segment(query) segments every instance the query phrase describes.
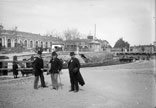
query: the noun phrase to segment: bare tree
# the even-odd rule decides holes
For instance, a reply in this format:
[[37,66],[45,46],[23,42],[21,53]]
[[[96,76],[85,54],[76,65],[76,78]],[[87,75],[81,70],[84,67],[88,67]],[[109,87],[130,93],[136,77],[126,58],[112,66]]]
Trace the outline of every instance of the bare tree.
[[50,30],[52,31],[48,32],[45,34],[46,36],[55,37],[59,39],[63,40],[63,35],[59,32],[58,32],[55,30]]
[[17,31],[18,27],[16,26],[12,28],[12,36],[14,36],[16,41],[15,42],[15,47],[19,46],[20,43],[17,42]]
[[79,33],[77,29],[68,29],[63,32],[63,33],[66,40],[70,40],[78,38],[82,37],[81,36],[80,31]]
[[64,39],[67,40],[78,39],[79,37],[79,39],[86,36],[85,34],[81,34],[77,29],[68,29],[64,31],[62,32],[64,33],[58,32],[55,30],[51,30],[51,31],[46,33],[45,35],[48,36],[55,37],[59,39],[64,40]]
[[1,23],[0,25],[0,36],[1,34],[3,29],[3,25]]

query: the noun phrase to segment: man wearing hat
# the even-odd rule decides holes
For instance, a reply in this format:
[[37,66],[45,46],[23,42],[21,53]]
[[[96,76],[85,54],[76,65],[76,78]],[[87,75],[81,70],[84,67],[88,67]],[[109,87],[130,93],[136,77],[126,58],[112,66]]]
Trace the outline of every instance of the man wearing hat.
[[35,60],[33,64],[34,70],[34,74],[35,78],[34,83],[34,89],[37,89],[38,87],[38,82],[40,76],[41,86],[42,87],[44,87],[42,88],[47,87],[45,84],[43,73],[43,71],[41,70],[44,66],[42,56],[42,51],[38,51],[37,53],[38,55]]
[[17,77],[18,73],[18,67],[17,60],[17,56],[13,56],[13,63],[12,68],[13,66],[13,72],[14,78],[19,78]]
[[14,60],[13,63],[13,72],[14,78],[19,78],[17,77],[18,73],[18,68],[17,61]]
[[68,63],[69,75],[70,77],[71,89],[68,91],[72,92],[70,91],[78,92],[79,90],[79,88],[77,76],[79,72],[80,66],[79,60],[76,58],[75,57],[75,53],[74,52],[70,52],[71,59]]
[[52,89],[58,90],[58,75],[62,68],[62,64],[61,61],[56,57],[58,56],[56,52],[52,52],[52,57],[49,63],[49,69],[48,73],[52,74],[51,75],[52,87]]

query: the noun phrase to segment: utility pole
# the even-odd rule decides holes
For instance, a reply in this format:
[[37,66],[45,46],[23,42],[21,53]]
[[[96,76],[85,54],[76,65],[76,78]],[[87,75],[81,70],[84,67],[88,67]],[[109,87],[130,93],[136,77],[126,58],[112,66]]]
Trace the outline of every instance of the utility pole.
[[96,39],[96,25],[95,23],[94,32],[94,39]]
[[[156,45],[155,47],[156,43],[156,30],[155,32],[156,26],[156,18],[155,20],[156,13],[155,8],[156,10],[156,0],[154,0],[154,4],[153,5],[154,8],[153,12],[154,10],[153,17],[153,21],[154,19],[153,23],[154,21],[153,28],[154,28],[153,32],[155,39],[154,37],[154,41],[153,44],[155,48],[154,53],[156,53]],[[156,69],[155,67],[154,72],[155,76],[156,76]],[[155,58],[155,62],[154,62],[156,65],[156,56]],[[156,81],[156,77],[155,77],[155,81]],[[156,104],[155,103],[155,105],[156,105]],[[156,108],[156,107],[155,106],[155,108]]]

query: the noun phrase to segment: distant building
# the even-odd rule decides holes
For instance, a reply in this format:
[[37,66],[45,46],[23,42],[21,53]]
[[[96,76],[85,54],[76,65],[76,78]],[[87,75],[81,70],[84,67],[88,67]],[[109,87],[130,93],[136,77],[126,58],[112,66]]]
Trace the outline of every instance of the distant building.
[[125,52],[140,53],[151,53],[155,52],[155,49],[154,45],[140,45],[138,46],[131,46],[131,47],[127,49],[128,48],[112,48],[111,51],[112,52],[116,53]]
[[65,43],[64,49],[67,51],[76,51],[78,47],[80,51],[82,51],[80,50],[89,51],[88,46],[88,44],[87,43],[91,41],[87,39],[75,39],[73,40],[66,40]]
[[93,40],[94,37],[92,36],[87,36],[87,39]]
[[26,48],[34,48],[38,47],[47,48],[52,48],[52,45],[61,45],[62,47],[63,43],[63,42],[59,39],[55,37],[43,36],[39,35],[41,34],[36,34],[24,32],[19,31],[5,30],[1,30],[0,37],[0,45],[6,48],[12,48],[17,46],[17,44],[19,44]]
[[[93,40],[93,36],[88,36],[87,39],[81,39],[67,40],[65,42],[65,47],[64,47],[66,51],[77,51],[78,50],[83,52],[84,51],[90,51],[94,52],[103,51],[104,50],[103,46],[107,46],[108,43],[105,41]],[[104,45],[105,44],[107,45]]]
[[154,44],[153,45],[156,47],[156,41],[152,43]]
[[95,40],[99,42],[101,47],[103,51],[110,51],[112,47],[111,46],[108,41],[104,40],[97,39]]
[[156,41],[154,43],[153,41],[154,48],[155,53],[156,51]]
[[154,45],[141,45],[137,46],[131,46],[130,48],[130,52],[135,52],[148,53],[153,53],[155,48],[154,49]]
[[116,53],[118,53],[123,52],[122,48],[113,48],[112,47],[111,52]]

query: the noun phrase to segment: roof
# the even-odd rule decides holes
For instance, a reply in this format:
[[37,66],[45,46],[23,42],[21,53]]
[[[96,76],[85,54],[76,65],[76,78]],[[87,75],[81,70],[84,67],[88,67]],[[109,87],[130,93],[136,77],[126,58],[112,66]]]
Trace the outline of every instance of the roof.
[[92,40],[88,39],[75,39],[71,40],[67,40],[64,42],[90,42]]
[[15,36],[20,37],[27,38],[28,39],[32,39],[32,37],[37,40],[44,41],[42,40],[47,41],[61,42],[61,40],[55,37],[45,36],[38,34],[31,33],[27,32],[18,31],[8,30],[2,30],[2,33],[0,33],[6,36],[15,37]]
[[92,40],[92,41],[88,43],[92,44],[100,44],[100,42]]
[[135,48],[148,47],[154,47],[154,45],[140,45],[138,46],[132,46],[129,48]]

